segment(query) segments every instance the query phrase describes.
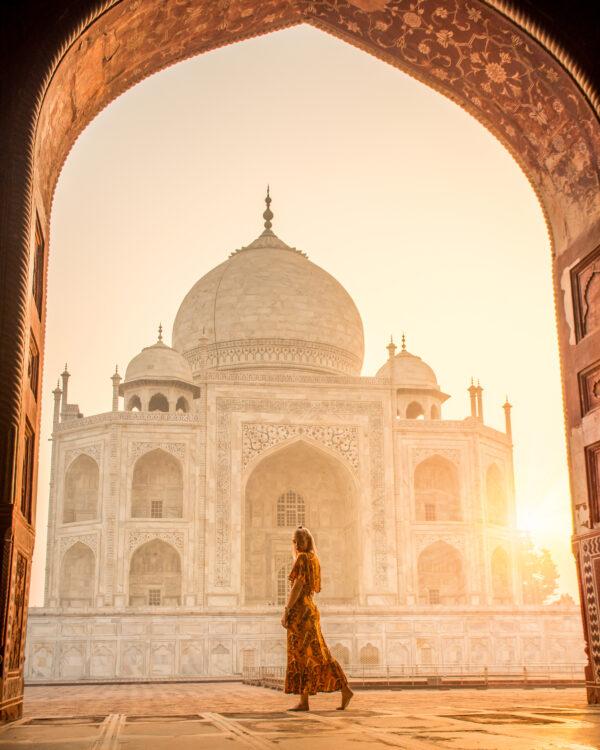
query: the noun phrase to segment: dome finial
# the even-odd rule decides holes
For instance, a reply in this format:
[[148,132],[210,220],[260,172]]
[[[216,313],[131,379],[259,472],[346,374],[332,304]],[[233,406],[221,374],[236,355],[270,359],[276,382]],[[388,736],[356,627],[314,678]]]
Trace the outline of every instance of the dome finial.
[[401,345],[401,349],[402,351],[406,351],[406,338],[404,332],[402,334]]
[[271,230],[272,224],[272,220],[274,216],[270,209],[270,205],[272,200],[270,197],[270,189],[268,184],[267,189],[267,193],[265,199],[266,209],[263,214],[263,218],[265,219],[264,225],[266,230]]
[[391,335],[390,338],[390,342],[386,347],[388,351],[389,359],[393,359],[396,350],[396,346],[393,340],[393,335]]
[[158,332],[158,341],[161,342],[162,342],[162,323],[159,323]]

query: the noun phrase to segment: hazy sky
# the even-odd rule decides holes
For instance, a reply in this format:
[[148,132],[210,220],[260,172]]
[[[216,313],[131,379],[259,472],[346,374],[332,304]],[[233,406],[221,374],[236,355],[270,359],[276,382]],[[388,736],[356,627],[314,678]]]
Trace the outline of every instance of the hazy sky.
[[371,376],[386,359],[389,336],[406,332],[408,349],[433,366],[442,389],[453,396],[443,405],[445,418],[460,419],[469,413],[467,388],[471,375],[482,381],[486,423],[504,429],[502,405],[507,393],[512,404],[519,525],[531,531],[536,542],[550,548],[561,572],[561,589],[576,595],[575,570],[569,547],[571,524],[548,237],[539,205],[521,169],[492,135],[459,107],[395,69],[310,27],[298,27],[212,52],[154,75],[121,97],[98,116],[76,142],[59,180],[51,221],[47,340],[36,547],[31,602],[41,605],[43,596],[53,388],[66,360],[72,375],[69,394],[86,415],[111,410],[111,375],[117,362],[122,373],[134,354],[155,341],[159,321],[165,326],[167,344],[177,308],[193,282],[261,232],[265,185],[270,182],[275,231],[284,241],[307,252],[311,260],[333,274],[354,298],[365,324],[366,352],[363,374]]

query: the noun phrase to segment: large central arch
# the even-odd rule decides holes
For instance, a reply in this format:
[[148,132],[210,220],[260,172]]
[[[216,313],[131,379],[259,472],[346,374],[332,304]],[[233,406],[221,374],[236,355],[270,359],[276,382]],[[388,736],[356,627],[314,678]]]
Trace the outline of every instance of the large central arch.
[[292,565],[291,540],[295,528],[302,523],[313,533],[322,567],[322,586],[321,601],[326,603],[351,604],[356,602],[359,585],[360,565],[360,547],[358,529],[358,509],[356,483],[348,470],[338,458],[302,439],[274,450],[253,466],[245,486],[244,559],[244,599],[247,604],[284,604],[286,580]]
[[[589,700],[600,701],[600,639],[590,632],[588,622],[597,621],[600,580],[600,532],[593,527],[600,522],[600,420],[593,419],[593,411],[600,406],[597,384],[600,380],[600,289],[590,282],[600,269],[599,95],[549,35],[500,0],[346,0],[231,0],[180,0],[175,4],[158,0],[74,0],[70,3],[47,3],[45,19],[27,17],[15,38],[26,39],[27,53],[12,61],[8,103],[0,112],[5,157],[0,182],[2,273],[0,277],[0,372],[4,386],[0,394],[3,559],[2,598],[2,664],[20,664],[24,640],[9,624],[23,621],[34,535],[36,462],[40,407],[34,382],[43,361],[49,226],[53,192],[63,163],[76,137],[103,107],[141,79],[173,63],[213,48],[300,23],[310,23],[400,68],[460,104],[496,135],[524,169],[544,208],[553,247],[553,272],[575,525],[574,549],[579,565],[586,635],[591,653],[587,677]],[[2,672],[0,715],[2,719],[19,717],[22,706],[22,673],[20,667]],[[26,376],[26,353],[34,348],[41,353],[34,371]],[[31,27],[35,39],[25,38]]]

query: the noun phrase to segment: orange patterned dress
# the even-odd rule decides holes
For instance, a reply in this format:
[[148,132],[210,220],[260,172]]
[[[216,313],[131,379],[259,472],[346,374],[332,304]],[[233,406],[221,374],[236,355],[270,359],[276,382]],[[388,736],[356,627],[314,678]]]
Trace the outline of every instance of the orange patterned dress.
[[307,691],[310,696],[320,692],[331,692],[341,690],[347,683],[347,678],[341,666],[332,656],[323,638],[320,625],[320,614],[312,596],[313,592],[319,592],[321,587],[319,560],[313,552],[299,552],[289,577],[292,584],[298,579],[303,580],[303,590],[289,613],[287,633],[287,667],[285,681],[285,693],[300,694]]

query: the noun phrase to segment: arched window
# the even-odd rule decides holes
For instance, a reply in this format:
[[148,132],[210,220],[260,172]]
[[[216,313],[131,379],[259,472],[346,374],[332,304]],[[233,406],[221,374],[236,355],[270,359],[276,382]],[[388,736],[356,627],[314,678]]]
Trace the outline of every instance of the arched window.
[[502,525],[506,525],[508,520],[508,512],[506,495],[504,478],[502,473],[498,466],[494,463],[489,466],[486,473],[487,507],[487,514],[489,522]]
[[456,467],[451,462],[440,456],[432,456],[419,464],[416,469],[414,479],[417,520],[421,522],[426,521],[456,521],[461,520],[461,514],[458,477]]
[[423,407],[419,402],[413,401],[407,406],[406,413],[406,419],[424,419],[425,413]]
[[68,468],[65,479],[65,492],[63,508],[63,523],[68,523],[80,521],[88,521],[96,519],[98,515],[99,473],[98,463],[89,456],[82,454],[75,459]]
[[348,666],[350,662],[350,653],[348,648],[340,643],[336,643],[331,649],[331,653],[336,660],[343,666]]
[[60,571],[60,582],[59,591],[60,605],[64,607],[74,607],[91,606],[93,602],[95,563],[94,552],[86,545],[78,541],[67,550],[63,558]]
[[278,499],[277,506],[277,527],[285,527],[303,525],[305,522],[305,503],[303,497],[291,489],[286,492],[281,494]]
[[169,412],[169,404],[167,399],[162,393],[157,393],[152,396],[149,403],[149,411],[154,411]]
[[510,572],[510,560],[507,552],[502,547],[497,547],[493,552],[491,560],[492,584],[492,590],[494,603],[505,604],[511,603],[512,597],[512,592]]
[[419,604],[439,604],[444,605],[465,603],[466,599],[462,560],[458,551],[446,542],[438,541],[425,548],[419,556],[417,564],[419,600]]
[[598,311],[600,307],[600,272],[594,271],[589,279],[584,291],[585,309],[583,317],[584,336],[600,327],[600,314]]
[[128,401],[127,406],[127,411],[142,411],[141,398],[137,395],[132,395]]
[[380,658],[379,653],[379,649],[371,644],[372,643],[368,643],[361,648],[359,656],[360,660],[360,664],[364,666],[375,666],[379,665]]
[[287,567],[284,565],[277,570],[277,605],[285,605],[287,599],[288,589],[288,572]]
[[131,559],[129,575],[129,606],[173,606],[181,604],[181,561],[178,552],[169,544],[161,540],[155,539],[146,543],[136,550]]
[[132,486],[132,508],[131,515],[135,518],[182,518],[183,502],[183,476],[181,464],[177,459],[161,449],[148,452],[138,460],[134,468]]
[[176,413],[189,413],[189,406],[188,402],[185,397],[182,396],[177,399],[176,405]]
[[440,417],[440,410],[438,406],[434,404],[431,407],[430,413],[431,419],[439,419]]

